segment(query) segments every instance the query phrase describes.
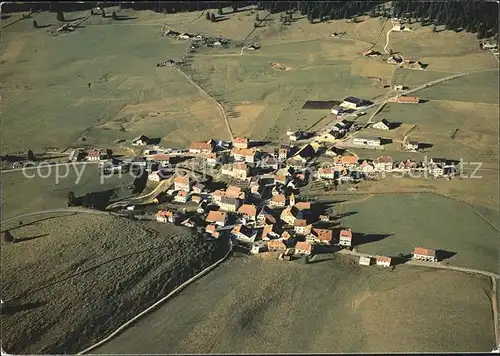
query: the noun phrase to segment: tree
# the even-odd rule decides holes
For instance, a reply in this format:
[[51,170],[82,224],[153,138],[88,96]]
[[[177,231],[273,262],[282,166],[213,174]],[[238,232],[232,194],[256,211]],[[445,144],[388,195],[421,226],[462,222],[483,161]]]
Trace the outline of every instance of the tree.
[[433,25],[432,32],[437,32],[437,30],[436,25]]
[[113,151],[110,149],[106,149],[106,154],[108,159],[111,159],[113,155]]
[[210,21],[213,22],[215,22],[215,17],[214,13],[211,13],[210,17]]
[[233,3],[232,7],[233,11],[233,12],[237,12],[238,10],[237,3]]
[[117,18],[117,16],[115,11],[113,11],[112,13],[112,17],[115,21]]
[[38,24],[36,20],[33,20],[33,28],[38,28]]
[[258,23],[256,22],[254,22],[254,28],[257,28],[258,27]]
[[28,150],[27,157],[28,161],[36,161],[35,155],[34,154],[32,150]]
[[369,13],[369,16],[373,18],[374,17],[376,16],[375,9],[376,8],[372,8]]
[[218,10],[218,15],[223,15],[223,12],[222,7],[223,6],[219,5]]
[[105,18],[106,18],[106,13],[103,7],[102,10],[102,17]]
[[255,20],[258,21],[260,21],[259,16],[259,15],[257,12]]
[[7,230],[4,233],[3,238],[6,243],[10,243],[14,242],[14,238],[10,232],[11,231]]
[[211,17],[210,11],[209,13],[208,10],[205,17],[207,21],[210,21]]
[[477,38],[480,39],[484,38],[486,36],[486,32],[484,28],[482,27],[480,27],[477,34]]
[[64,14],[63,12],[57,12],[57,21],[63,22],[64,20],[65,22]]

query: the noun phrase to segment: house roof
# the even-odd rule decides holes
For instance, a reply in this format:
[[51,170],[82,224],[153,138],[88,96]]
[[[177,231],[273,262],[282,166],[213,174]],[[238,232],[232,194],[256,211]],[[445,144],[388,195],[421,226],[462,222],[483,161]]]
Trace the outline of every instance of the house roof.
[[236,206],[239,204],[239,199],[226,196],[221,198],[221,203],[224,204],[228,204]]
[[164,216],[166,217],[173,216],[174,213],[172,211],[168,210],[159,210],[158,212],[157,210],[156,216]]
[[281,239],[282,238],[286,240],[292,237],[292,236],[288,231],[284,231],[281,235]]
[[273,231],[273,225],[271,224],[269,225],[265,225],[263,229],[261,237],[263,237],[261,238],[267,237],[268,234]]
[[257,208],[255,205],[251,204],[243,204],[238,210],[237,212],[245,215],[255,217],[257,214]]
[[245,225],[241,224],[236,224],[232,230],[232,233],[239,233],[247,236],[251,236],[253,231],[248,227]]
[[150,140],[150,138],[144,135],[141,135],[137,137],[132,140],[132,142],[138,141],[141,140]]
[[234,138],[233,138],[232,142],[235,143],[243,143],[248,144],[249,140],[248,138],[244,137],[236,137]]
[[398,96],[398,101],[403,102],[419,102],[419,98],[412,96],[400,96],[399,98]]
[[286,178],[285,175],[283,175],[279,174],[275,175],[275,180],[278,181],[282,182],[286,182]]
[[392,157],[388,156],[379,156],[373,161],[376,163],[392,163],[393,161]]
[[391,262],[391,258],[390,257],[380,256],[376,256],[376,261],[379,262],[389,262],[389,263]]
[[147,157],[151,160],[162,161],[169,161],[170,157],[169,155],[165,154],[158,154],[154,155],[151,155]]
[[90,150],[92,151],[88,151],[87,156],[92,157],[98,157],[100,156],[102,152],[99,150]]
[[211,144],[206,142],[192,141],[189,147],[189,149],[209,150],[213,149],[212,148]]
[[185,191],[181,191],[176,195],[178,196],[185,197],[187,196],[187,192]]
[[309,243],[304,241],[300,241],[296,243],[295,249],[298,250],[312,251],[312,245]]
[[255,151],[253,149],[243,148],[233,148],[232,151],[233,155],[240,155],[252,157],[255,155]]
[[365,140],[369,141],[367,140],[376,141],[380,141],[380,138],[375,136],[363,136],[359,137],[355,137],[354,140]]
[[390,122],[388,120],[384,119],[383,118],[380,122],[387,126],[388,127],[390,126]]
[[248,168],[249,167],[245,164],[247,163],[242,162],[238,162],[238,163],[233,164],[233,170],[247,170]]
[[294,205],[297,209],[302,210],[307,210],[311,209],[311,203],[309,202],[298,202]]
[[334,171],[335,170],[331,167],[323,167],[318,170],[318,172],[321,174],[332,174]]
[[272,199],[273,202],[279,202],[284,203],[286,202],[286,198],[284,194],[277,194],[273,196]]
[[174,179],[174,183],[185,184],[189,184],[190,180],[189,176],[185,175],[187,176],[181,176],[177,177]]
[[215,211],[210,211],[208,215],[207,216],[205,221],[210,222],[222,222],[226,220],[227,219],[227,215],[225,212]]
[[418,145],[418,141],[408,141],[409,144],[414,145]]
[[268,241],[268,247],[277,248],[281,248],[279,247],[286,248],[286,246],[282,239],[275,239],[277,240],[272,240]]
[[333,231],[328,229],[325,229],[313,228],[313,232],[316,237],[320,240],[323,241],[331,241],[333,238]]
[[346,98],[345,97],[344,101],[347,102],[355,104],[359,104],[363,102],[364,100],[362,99],[350,96]]
[[296,219],[294,225],[295,226],[299,227],[303,227],[308,225],[307,222],[307,220],[303,219]]
[[415,247],[414,252],[414,254],[422,255],[426,256],[430,256],[435,257],[436,253],[436,251],[432,249],[428,249],[419,247]]
[[356,156],[338,156],[333,160],[337,163],[344,164],[357,164],[358,162],[358,157]]
[[340,237],[343,238],[347,238],[352,239],[352,231],[349,229],[344,229],[340,231]]

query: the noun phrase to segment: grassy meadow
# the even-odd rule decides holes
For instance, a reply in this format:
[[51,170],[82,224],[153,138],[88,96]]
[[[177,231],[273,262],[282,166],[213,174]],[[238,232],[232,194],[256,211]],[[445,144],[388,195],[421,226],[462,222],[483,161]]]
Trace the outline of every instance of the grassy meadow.
[[416,246],[457,253],[448,260],[453,265],[497,272],[499,250],[498,239],[499,217],[497,212],[482,207],[477,211],[495,227],[488,225],[477,213],[475,207],[455,200],[432,194],[383,194],[342,203],[338,209],[343,213],[354,213],[341,219],[343,225],[352,227],[353,231],[370,235],[357,247],[358,251],[367,253],[394,256],[400,253],[407,254],[412,252]]
[[289,262],[236,256],[203,278],[195,282],[164,306],[148,315],[134,326],[94,351],[98,354],[137,353],[160,353],[166,350],[173,353],[270,353],[280,352],[301,353],[417,352],[490,351],[494,346],[491,304],[485,292],[491,289],[488,279],[450,271],[400,266],[392,271],[357,265],[357,261],[346,256],[324,256],[315,263],[303,266],[299,261]]

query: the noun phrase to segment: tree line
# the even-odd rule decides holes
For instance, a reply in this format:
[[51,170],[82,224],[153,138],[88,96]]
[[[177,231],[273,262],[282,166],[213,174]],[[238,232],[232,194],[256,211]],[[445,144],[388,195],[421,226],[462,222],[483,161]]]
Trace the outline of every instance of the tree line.
[[74,2],[39,2],[7,3],[3,5],[2,12],[6,13],[18,11],[41,11],[64,12],[79,11],[94,8],[98,6],[104,7],[115,6],[138,10],[150,10],[167,14],[171,13],[208,10],[216,10],[218,15],[223,15],[224,11],[236,12],[243,7],[255,4],[259,10],[266,10],[272,13],[288,12],[297,11],[308,18],[311,23],[325,21],[333,19],[345,19],[350,18],[356,21],[356,16],[367,15],[374,17],[408,17],[410,25],[413,21],[428,25],[444,25],[446,29],[458,31],[462,30],[478,34],[478,38],[490,37],[496,35],[498,31],[498,3],[484,0],[441,1],[403,0],[394,2],[392,7],[387,6],[383,1],[345,1],[216,1],[151,1],[131,2],[125,1],[91,2],[80,3]]

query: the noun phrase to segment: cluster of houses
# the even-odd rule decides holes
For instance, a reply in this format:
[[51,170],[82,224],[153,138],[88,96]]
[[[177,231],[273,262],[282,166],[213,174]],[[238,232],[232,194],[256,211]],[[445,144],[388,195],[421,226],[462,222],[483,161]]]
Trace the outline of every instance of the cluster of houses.
[[[419,247],[415,247],[411,256],[412,260],[427,262],[438,262],[438,258],[436,250]],[[376,266],[385,267],[390,267],[393,263],[392,257],[380,256],[368,256],[360,256],[359,261],[360,265],[370,266],[375,264]]]

